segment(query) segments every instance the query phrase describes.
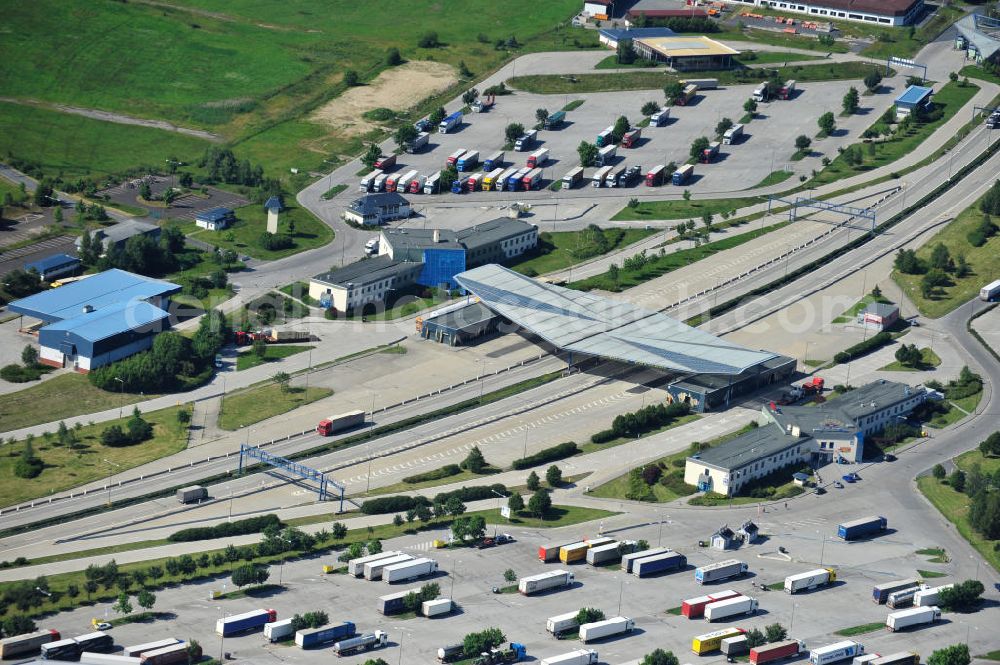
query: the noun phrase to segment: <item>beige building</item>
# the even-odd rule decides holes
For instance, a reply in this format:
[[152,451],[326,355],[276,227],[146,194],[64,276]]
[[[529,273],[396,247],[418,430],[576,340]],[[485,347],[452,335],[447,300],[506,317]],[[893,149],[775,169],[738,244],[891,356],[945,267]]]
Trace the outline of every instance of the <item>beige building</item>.
[[423,263],[395,260],[387,256],[380,256],[359,261],[340,269],[327,272],[311,278],[309,292],[310,297],[318,301],[325,307],[331,307],[341,312],[352,310],[370,303],[381,303],[391,291],[414,285],[421,272]]

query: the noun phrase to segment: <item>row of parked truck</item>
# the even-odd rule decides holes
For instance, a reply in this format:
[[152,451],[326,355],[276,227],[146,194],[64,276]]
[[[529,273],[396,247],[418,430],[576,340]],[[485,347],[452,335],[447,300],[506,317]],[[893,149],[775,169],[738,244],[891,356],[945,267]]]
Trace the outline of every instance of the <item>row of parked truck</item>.
[[177,665],[189,662],[189,658],[196,660],[201,657],[200,647],[192,646],[181,640],[170,638],[124,648],[121,654],[111,653],[115,650],[113,637],[101,630],[72,638],[63,639],[57,630],[41,630],[0,640],[0,659],[9,659],[39,653],[43,660],[80,662],[84,665]]
[[387,551],[353,559],[348,562],[348,574],[357,577],[363,577],[368,581],[382,580],[390,584],[398,582],[405,582],[435,574],[438,570],[438,564],[435,560],[424,557],[415,557],[400,551]]
[[[338,656],[347,655],[385,646],[388,644],[388,635],[380,630],[359,634],[355,624],[350,621],[344,621],[319,627],[294,630],[291,619],[278,620],[276,611],[272,609],[259,609],[218,619],[215,631],[224,638],[263,629],[263,635],[270,643],[292,638],[297,646],[303,649],[315,648],[332,643],[333,650]],[[96,663],[93,665],[116,665],[113,663]],[[150,665],[172,665],[169,663],[153,663]],[[141,665],[147,665],[145,661]]]

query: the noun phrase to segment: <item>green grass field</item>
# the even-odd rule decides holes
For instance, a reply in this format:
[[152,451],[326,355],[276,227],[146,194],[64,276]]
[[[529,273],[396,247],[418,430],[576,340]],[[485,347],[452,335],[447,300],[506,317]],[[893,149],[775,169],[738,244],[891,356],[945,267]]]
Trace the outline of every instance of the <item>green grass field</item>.
[[229,229],[222,231],[211,231],[197,228],[191,223],[183,225],[185,232],[193,238],[210,243],[223,249],[232,249],[241,254],[247,254],[259,259],[270,260],[282,258],[303,251],[322,246],[330,242],[335,235],[331,228],[303,208],[290,205],[279,215],[278,231],[287,234],[294,223],[293,244],[291,248],[276,250],[263,249],[260,244],[260,238],[266,229],[266,212],[260,205],[252,204],[234,210],[238,220]]
[[875,296],[871,294],[867,294],[851,307],[843,312],[842,314],[833,319],[832,323],[848,323],[855,320],[858,315],[870,304],[875,302],[891,304],[891,301],[883,296]]
[[821,60],[826,58],[820,55],[810,55],[791,52],[773,51],[751,51],[742,53],[736,57],[736,61],[743,65],[780,64],[791,62],[800,62]]
[[723,213],[731,213],[746,207],[766,202],[768,198],[762,197],[749,197],[697,200],[686,200],[642,201],[635,207],[625,207],[613,216],[611,220],[620,221],[638,221],[652,219],[682,220],[693,219],[701,227],[701,217],[706,213],[719,216]]
[[[779,47],[812,50],[822,53],[847,53],[850,47],[844,40],[837,40],[831,45],[822,44],[816,37],[808,35],[794,35],[753,28],[748,28],[741,32],[726,32],[713,35],[713,38],[719,39],[727,43],[734,48],[740,48],[744,46],[735,42],[750,40],[760,43]],[[754,13],[763,13],[768,10],[760,6],[752,8]],[[801,14],[795,17],[801,20]],[[751,44],[749,46],[743,48],[754,48]]]
[[286,413],[299,407],[330,396],[334,392],[327,388],[313,387],[305,388],[293,387],[285,393],[278,385],[271,383],[225,396],[218,422],[219,427],[226,430],[236,430],[272,417]]
[[[541,275],[566,268],[597,257],[578,258],[574,253],[577,249],[581,235],[581,231],[568,231],[564,232],[541,232],[539,240],[539,253],[509,265],[512,270],[531,275]],[[632,244],[655,233],[655,230],[606,228],[602,230],[608,242],[608,252],[613,251]]]
[[877,631],[885,628],[885,621],[881,622],[874,622],[851,627],[835,631],[835,634],[842,636],[849,637]]
[[779,170],[771,173],[764,177],[761,181],[754,185],[751,189],[766,187],[784,182],[793,176],[794,172],[783,170]]
[[918,487],[924,495],[942,514],[948,521],[955,525],[959,532],[995,570],[1000,570],[1000,548],[995,547],[1000,541],[985,540],[979,533],[973,530],[968,520],[969,498],[964,494],[957,492],[949,486],[937,480],[931,476],[923,476],[916,479]]
[[312,346],[284,345],[269,345],[265,347],[265,354],[262,358],[251,351],[240,352],[237,357],[237,363],[236,370],[240,371],[289,357],[309,350],[313,348]]
[[[520,76],[510,79],[509,85],[519,90],[539,94],[564,94],[634,90],[662,90],[667,83],[691,76],[681,75],[665,75],[663,71],[644,72],[639,71],[618,74],[536,75]],[[806,65],[774,68],[779,79],[795,79],[800,82],[861,79],[874,68],[872,64],[853,62]],[[699,77],[717,77],[722,84],[737,84],[758,81],[741,74],[741,69],[698,72]]]
[[994,474],[1000,469],[1000,457],[984,457],[978,448],[958,456],[954,461],[957,466],[965,471],[969,471],[973,465],[979,464],[983,473]]
[[114,424],[122,425],[132,414],[126,409],[123,419],[83,426],[75,432],[79,443],[73,448],[60,446],[55,436],[35,438],[33,445],[36,456],[44,461],[46,467],[40,475],[32,479],[17,478],[12,470],[24,445],[20,442],[6,445],[4,454],[0,454],[0,508],[88,483],[183,450],[187,444],[187,427],[178,422],[177,413],[188,405],[163,409],[144,414],[143,418],[154,425],[154,437],[135,446],[119,447],[106,447],[100,441],[101,431]]
[[[155,397],[154,395],[124,394],[109,392],[95,388],[83,374],[66,373],[25,389],[7,394],[0,401],[0,418],[5,430],[13,430],[81,415],[125,406]],[[72,400],[64,399],[67,394],[74,396]]]
[[952,257],[963,254],[971,269],[970,274],[964,277],[949,275],[950,285],[937,289],[930,299],[923,297],[920,286],[922,275],[903,274],[894,269],[892,277],[901,287],[921,313],[931,318],[941,317],[977,295],[981,287],[995,277],[1000,266],[1000,236],[991,237],[982,247],[973,247],[967,240],[967,234],[981,222],[983,214],[979,209],[977,201],[959,214],[957,218],[939,231],[917,250],[918,257],[928,260],[934,246],[941,242],[947,246]]
[[940,365],[941,361],[940,357],[930,348],[920,348],[922,358],[918,367],[912,367],[904,365],[898,361],[894,361],[881,368],[880,371],[922,371],[932,369]]
[[[853,167],[847,164],[842,155],[831,156],[832,162],[807,183],[811,187],[831,183],[858,173],[890,164],[913,151],[956,113],[975,95],[979,88],[970,82],[967,86],[949,82],[933,97],[934,104],[941,107],[943,112],[940,118],[933,121],[916,123],[906,132],[899,132],[887,140],[874,143],[860,143],[865,162],[859,167]],[[876,120],[875,126],[882,121]]]
[[[38,164],[46,174],[68,178],[115,173],[134,166],[151,165],[159,168],[168,156],[174,156],[187,162],[202,154],[209,144],[204,140],[159,129],[118,124],[22,105],[0,102],[0,154],[13,156]],[[0,64],[0,80],[10,81],[3,69]]]

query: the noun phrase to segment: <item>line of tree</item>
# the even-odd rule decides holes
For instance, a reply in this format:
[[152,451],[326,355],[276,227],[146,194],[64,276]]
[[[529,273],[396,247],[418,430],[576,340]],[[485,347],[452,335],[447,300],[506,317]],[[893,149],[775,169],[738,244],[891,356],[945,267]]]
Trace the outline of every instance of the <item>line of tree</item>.
[[500,646],[506,639],[504,632],[498,628],[486,628],[484,630],[467,634],[463,639],[463,649],[464,655],[468,658],[474,658],[485,652],[489,652],[492,648]]
[[230,149],[211,146],[196,164],[207,172],[204,181],[209,183],[220,182],[255,187],[264,182],[263,167],[259,164],[255,166],[247,159],[238,160]]
[[691,412],[688,404],[676,401],[668,405],[664,404],[649,405],[634,412],[619,415],[612,422],[611,428],[598,432],[591,437],[592,443],[604,443],[620,437],[637,437],[645,433],[670,424]]
[[132,415],[126,422],[124,427],[114,424],[102,430],[100,439],[102,444],[109,447],[124,447],[138,444],[153,437],[153,426],[143,418],[138,406],[134,406]]
[[327,613],[323,611],[311,611],[300,615],[296,613],[291,620],[291,627],[294,632],[305,629],[321,627],[329,623],[329,618]]
[[276,514],[267,514],[230,522],[224,522],[210,527],[195,527],[180,530],[171,534],[166,538],[171,542],[186,542],[222,538],[262,532],[270,527],[281,529],[285,526],[280,520]]
[[580,450],[575,442],[566,442],[542,450],[522,458],[515,459],[512,463],[512,468],[518,470],[533,467],[548,462],[557,461],[574,455]]
[[665,27],[677,33],[712,33],[719,32],[720,28],[717,22],[710,19],[697,17],[668,17],[664,18],[654,17],[648,17],[643,11],[631,20],[635,27]]

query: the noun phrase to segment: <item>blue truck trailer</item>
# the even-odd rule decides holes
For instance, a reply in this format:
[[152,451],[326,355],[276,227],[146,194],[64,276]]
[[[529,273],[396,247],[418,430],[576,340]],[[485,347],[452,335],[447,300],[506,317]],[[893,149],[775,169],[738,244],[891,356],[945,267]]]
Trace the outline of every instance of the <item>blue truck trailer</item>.
[[297,631],[295,635],[295,644],[301,648],[306,649],[356,636],[356,628],[354,623],[349,621],[345,621],[340,623],[328,625],[313,629],[305,629]]
[[277,614],[275,610],[271,609],[259,609],[237,615],[221,618],[217,620],[216,629],[217,634],[227,637],[234,634],[256,629],[261,628],[267,623],[274,622],[277,618]]
[[887,528],[887,518],[880,516],[871,516],[839,524],[837,536],[846,541],[882,532]]
[[636,561],[633,565],[633,574],[640,578],[662,573],[677,571],[685,568],[687,564],[687,560],[685,555],[675,552],[669,552]]

